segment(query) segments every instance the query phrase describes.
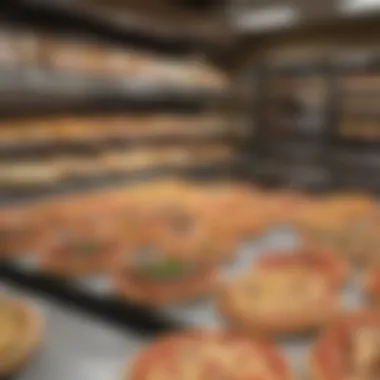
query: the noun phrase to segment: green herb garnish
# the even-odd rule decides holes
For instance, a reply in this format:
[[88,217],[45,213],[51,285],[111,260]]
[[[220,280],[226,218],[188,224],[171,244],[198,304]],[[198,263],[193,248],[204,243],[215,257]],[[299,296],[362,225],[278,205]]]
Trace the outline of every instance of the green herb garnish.
[[194,271],[194,266],[189,263],[179,259],[169,258],[171,259],[162,259],[158,261],[151,263],[140,264],[136,271],[139,276],[145,278],[155,280],[168,280],[170,281],[177,280],[192,274]]
[[74,243],[74,246],[75,250],[80,252],[81,254],[91,256],[98,253],[100,248],[100,246],[98,242],[94,241],[80,241],[82,242],[78,242]]

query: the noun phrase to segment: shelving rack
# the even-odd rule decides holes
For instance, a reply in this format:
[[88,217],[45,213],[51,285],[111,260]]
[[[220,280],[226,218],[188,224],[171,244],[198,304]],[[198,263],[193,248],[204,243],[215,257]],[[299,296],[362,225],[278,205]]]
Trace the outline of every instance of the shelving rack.
[[[74,115],[152,114],[197,115],[204,111],[216,108],[225,97],[223,92],[206,91],[196,87],[181,87],[146,81],[145,77],[128,77],[77,73],[43,67],[24,66],[0,67],[0,76],[3,86],[0,90],[8,95],[5,103],[0,102],[0,115],[3,121],[15,121],[24,119],[35,120],[45,116]],[[198,54],[203,55],[212,47],[213,41],[198,35],[177,34],[164,30],[160,31],[151,25],[147,28],[141,28],[133,22],[120,24],[106,15],[94,12],[88,6],[47,1],[17,1],[0,3],[2,19],[17,25],[33,25],[37,30],[63,33],[71,31],[85,35],[94,35],[101,41],[151,52],[165,56],[185,59]],[[107,295],[100,296],[82,285],[61,279],[52,278],[17,265],[13,262],[3,261],[0,265],[0,279],[61,303],[92,313],[113,323],[132,328],[139,333],[153,334],[179,327],[176,322],[161,315],[155,310],[146,310]],[[168,175],[182,176],[204,180],[215,177],[230,176],[231,162],[207,160],[207,162],[161,167],[95,176],[89,179],[61,182],[39,188],[6,189],[0,192],[0,206],[4,207],[42,200],[70,193],[82,192],[89,193],[97,190]],[[93,152],[110,146],[137,147],[189,144],[231,144],[229,132],[223,129],[218,133],[181,136],[165,135],[141,138],[137,136],[109,139],[105,138],[89,143],[81,141],[60,142],[46,140],[35,144],[13,143],[0,143],[0,155],[2,159],[12,160],[44,156],[49,157],[58,152],[77,150]],[[70,83],[75,83],[75,89],[70,89]]]
[[[334,157],[332,161],[336,185],[340,187],[350,187],[378,192],[380,188],[380,182],[376,179],[380,163],[380,136],[364,136],[364,122],[369,121],[373,132],[380,134],[380,118],[377,114],[377,109],[372,112],[359,110],[364,105],[355,101],[354,107],[347,107],[347,100],[363,100],[364,95],[369,95],[364,108],[368,106],[373,109],[379,107],[373,106],[380,88],[376,82],[376,77],[380,78],[380,59],[378,55],[373,53],[364,53],[357,55],[344,57],[334,62],[337,98],[336,105],[336,117],[332,133],[332,139],[334,147]],[[347,90],[344,85],[345,81],[366,76],[372,77],[371,84],[372,90],[354,89]],[[347,122],[352,126],[355,130],[344,131]],[[345,132],[354,132],[353,136],[347,136]],[[367,102],[372,100],[372,105]],[[359,111],[354,109],[358,107]]]
[[[197,115],[206,110],[215,109],[227,94],[219,90],[215,91],[195,86],[169,84],[144,76],[131,76],[77,73],[66,70],[21,65],[16,67],[1,67],[0,72],[3,86],[0,90],[7,94],[6,101],[0,103],[0,116],[5,117],[26,116],[57,115],[69,112],[73,114],[114,113],[165,113]],[[16,25],[31,25],[39,30],[63,33],[71,31],[85,35],[94,35],[101,41],[145,51],[153,52],[162,56],[180,58],[184,60],[191,56],[206,53],[212,43],[203,36],[184,34],[176,34],[151,24],[148,28],[125,19],[120,23],[105,12],[92,11],[92,7],[76,2],[69,3],[38,1],[18,1],[1,4],[2,18]],[[85,188],[102,185],[109,182],[115,184],[123,180],[139,179],[166,173],[201,175],[207,170],[212,174],[230,171],[230,165],[222,159],[219,164],[213,161],[202,164],[172,166],[128,173],[116,173],[85,181]],[[215,133],[183,137],[164,135],[152,138],[147,137],[119,138],[115,141],[96,142],[94,149],[100,149],[115,144],[122,148],[145,146],[157,146],[179,144],[225,144],[229,142],[229,133],[222,129],[221,133]],[[56,145],[46,141],[41,144],[31,145],[26,148],[25,144],[0,144],[1,156],[9,158],[29,155],[36,157],[56,149]],[[65,183],[51,186],[47,189],[36,189],[17,192],[23,194],[60,193],[64,188],[76,189],[83,188],[83,183]],[[83,142],[73,142],[65,146],[59,146],[60,152],[65,149],[85,148]],[[2,193],[4,200],[9,201],[9,193],[15,193],[13,188]]]
[[[268,184],[278,186],[286,186],[306,188],[325,188],[329,186],[328,162],[330,149],[330,133],[331,111],[330,106],[331,90],[331,71],[326,63],[322,61],[310,62],[294,62],[273,67],[264,64],[261,73],[261,100],[256,122],[257,126],[255,137],[256,165],[257,169],[254,175],[256,179]],[[277,112],[273,105],[274,98],[271,87],[276,79],[284,80],[298,80],[316,75],[318,80],[324,81],[325,88],[320,111],[321,120],[317,121],[317,130],[313,132],[300,130],[300,125],[304,126],[308,120],[290,118],[288,122],[289,130],[282,131],[279,124],[285,120],[271,120],[267,118]],[[309,171],[315,171],[315,175],[308,177]],[[278,134],[274,133],[273,128],[278,129]]]

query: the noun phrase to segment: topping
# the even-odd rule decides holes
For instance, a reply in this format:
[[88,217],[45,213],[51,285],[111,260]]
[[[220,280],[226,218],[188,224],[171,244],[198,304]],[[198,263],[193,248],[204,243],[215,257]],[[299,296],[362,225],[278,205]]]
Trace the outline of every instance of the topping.
[[190,275],[194,272],[194,266],[186,262],[179,259],[173,258],[163,258],[153,262],[148,262],[144,264],[141,264],[135,268],[135,272],[139,277],[144,278],[151,280],[167,280],[171,281],[180,279],[186,277]]

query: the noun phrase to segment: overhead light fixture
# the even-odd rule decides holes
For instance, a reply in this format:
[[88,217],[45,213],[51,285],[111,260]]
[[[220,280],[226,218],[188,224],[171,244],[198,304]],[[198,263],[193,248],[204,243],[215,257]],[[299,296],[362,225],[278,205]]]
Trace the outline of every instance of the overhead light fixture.
[[295,24],[300,18],[300,12],[296,7],[288,5],[275,5],[273,6],[268,6],[264,8],[246,11],[239,12],[234,23],[237,28],[245,30],[264,31],[282,28]]
[[339,6],[340,10],[345,13],[359,13],[372,11],[376,10],[380,10],[380,0],[341,0]]

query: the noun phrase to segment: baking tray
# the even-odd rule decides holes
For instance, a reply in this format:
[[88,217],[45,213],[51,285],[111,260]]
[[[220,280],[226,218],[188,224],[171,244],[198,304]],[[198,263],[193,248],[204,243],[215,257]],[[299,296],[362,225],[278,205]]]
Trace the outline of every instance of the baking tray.
[[[10,265],[3,265],[0,271],[0,278],[19,287],[26,288],[41,295],[61,302],[104,319],[109,322],[111,326],[120,325],[150,337],[178,329],[189,327],[221,327],[225,325],[224,321],[215,311],[212,299],[207,297],[199,299],[194,302],[167,307],[151,309],[141,309],[132,304],[116,300],[112,294],[107,279],[100,276],[87,279],[71,279],[69,285],[62,280],[53,279],[37,274],[33,262],[25,260],[20,260]],[[256,258],[279,249],[291,248],[297,245],[298,238],[289,228],[279,225],[257,239],[243,243],[238,250],[236,260],[223,268],[222,276],[228,279],[234,276],[250,263],[254,263]],[[285,354],[296,379],[304,375],[308,351],[313,341],[313,337],[303,335],[294,337],[286,337],[279,340],[277,344]],[[350,282],[341,290],[341,307],[355,308],[361,305],[360,288],[358,284],[358,276],[354,275]],[[64,287],[69,287],[70,291],[62,292]],[[114,308],[109,306],[118,305]],[[30,277],[32,273],[34,277]]]

